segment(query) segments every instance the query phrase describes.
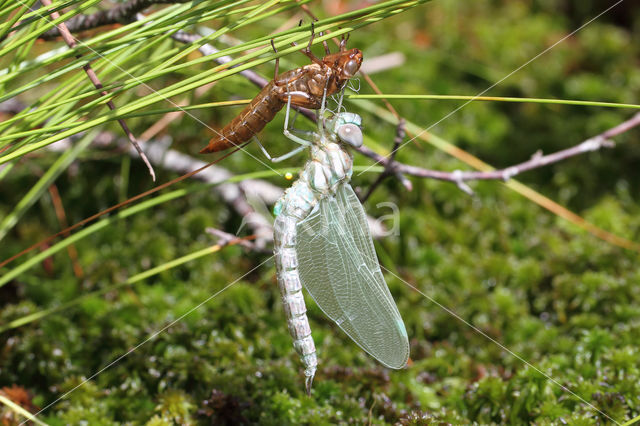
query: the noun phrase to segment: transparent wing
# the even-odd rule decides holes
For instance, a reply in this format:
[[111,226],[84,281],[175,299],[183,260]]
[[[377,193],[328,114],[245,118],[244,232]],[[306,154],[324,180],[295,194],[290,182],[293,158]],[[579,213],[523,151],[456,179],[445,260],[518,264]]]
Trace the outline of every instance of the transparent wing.
[[409,358],[409,347],[407,335],[403,322],[381,272],[363,208],[350,185],[344,184],[337,189],[336,197],[323,198],[306,219],[298,224],[296,247],[299,271],[302,283],[325,314],[338,324],[358,345],[384,365],[393,368],[402,368]]

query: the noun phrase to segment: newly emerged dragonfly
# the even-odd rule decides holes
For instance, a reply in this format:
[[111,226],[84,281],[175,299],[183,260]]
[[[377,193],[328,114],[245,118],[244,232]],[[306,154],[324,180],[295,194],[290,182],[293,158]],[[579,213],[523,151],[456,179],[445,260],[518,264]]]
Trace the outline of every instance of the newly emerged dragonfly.
[[289,109],[285,122],[285,135],[303,146],[294,151],[309,147],[311,156],[299,176],[275,206],[274,249],[278,283],[286,312],[288,325],[295,347],[305,368],[306,388],[309,393],[317,365],[317,356],[307,317],[302,287],[306,288],[323,312],[363,349],[385,366],[398,369],[406,365],[409,355],[408,339],[404,324],[382,274],[375,252],[364,209],[349,183],[352,173],[353,158],[345,147],[362,145],[361,119],[357,114],[342,112],[325,122],[320,118],[317,132],[309,132],[310,139],[304,139],[286,131]]

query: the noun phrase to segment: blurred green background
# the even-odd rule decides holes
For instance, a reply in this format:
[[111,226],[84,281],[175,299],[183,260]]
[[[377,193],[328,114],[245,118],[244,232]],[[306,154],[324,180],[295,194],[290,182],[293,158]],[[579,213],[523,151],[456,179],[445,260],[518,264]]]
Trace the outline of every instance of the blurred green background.
[[[381,264],[427,294],[427,298],[387,273],[386,278],[409,332],[412,363],[402,371],[386,370],[358,348],[307,299],[320,365],[312,396],[304,395],[301,367],[288,334],[272,261],[267,262],[44,412],[41,419],[52,424],[279,424],[409,424],[472,423],[601,424],[622,422],[640,414],[638,254],[599,240],[496,182],[471,183],[475,196],[468,196],[451,183],[411,178],[414,189],[408,193],[397,180],[388,179],[364,205],[371,217],[390,213],[378,203],[393,201],[399,208],[398,233],[374,242]],[[366,59],[392,52],[405,54],[405,64],[371,75],[383,93],[476,95],[614,4],[601,1],[434,1],[352,32],[348,46],[361,48]],[[0,386],[18,385],[30,392],[34,405],[42,408],[269,257],[234,246],[82,302],[77,306],[0,334]],[[0,287],[0,327],[29,314],[60,305],[217,242],[204,229],[209,226],[234,233],[243,219],[210,187],[118,220],[74,244],[83,275],[78,277],[66,249],[58,252]],[[464,101],[392,100],[393,106],[408,120],[433,133],[499,168],[523,161],[539,150],[548,153],[572,146],[633,116],[634,110],[583,106],[474,102],[441,121]],[[490,90],[487,95],[639,103],[640,6],[626,0]],[[616,138],[617,147],[577,157],[521,176],[517,179],[608,231],[633,241],[639,240],[639,129]],[[154,186],[143,163],[113,147],[85,149],[55,182],[69,225]],[[47,190],[0,242],[0,261],[62,229]],[[0,182],[0,217],[5,217],[61,154],[40,149],[21,159]],[[212,133],[185,114],[162,132],[172,140],[172,148],[206,161],[213,159],[197,155]],[[402,148],[396,158],[403,163],[439,170],[468,169],[465,165],[418,139]],[[196,96],[194,92],[172,98],[192,103],[251,98],[259,91],[240,75],[233,75]],[[245,42],[295,25],[304,16],[296,6],[228,34]],[[391,148],[396,127],[367,112],[355,99],[346,108],[363,116],[365,134],[380,153]],[[283,117],[278,116],[259,137],[273,155],[289,151],[291,143],[282,136]],[[214,67],[209,61],[154,78],[148,84],[158,90]],[[216,129],[224,126],[242,107],[197,109],[191,114]],[[321,19],[371,4],[369,2],[309,2],[308,7]],[[267,170],[247,154],[237,153],[219,163],[236,175]],[[33,105],[68,75],[15,96],[24,105]],[[160,119],[161,114],[126,119],[136,136]],[[64,44],[57,40],[34,43],[25,60]],[[305,56],[294,53],[281,59],[281,71],[308,63]],[[119,106],[150,92],[138,86],[113,100]],[[375,173],[354,174],[353,186],[365,190],[377,178]],[[131,68],[160,53],[151,49],[128,61]],[[215,29],[226,25],[236,15],[201,23]],[[163,191],[194,188],[198,183],[191,178]],[[300,154],[279,167],[301,167],[306,159]],[[159,184],[179,175],[157,167]],[[114,121],[98,128],[120,136],[123,132]],[[273,61],[253,69],[271,79]],[[283,188],[291,183],[272,173],[268,180]],[[168,39],[160,44],[164,50],[183,46]],[[25,261],[33,253],[3,268],[3,274]],[[356,165],[371,165],[371,160],[356,155]],[[361,78],[361,93],[374,93]],[[517,358],[489,339],[494,339],[521,357]],[[11,84],[24,84],[30,77],[27,73]],[[262,159],[256,143],[247,150]],[[106,113],[102,105],[87,114]],[[219,50],[228,46],[216,40]]]

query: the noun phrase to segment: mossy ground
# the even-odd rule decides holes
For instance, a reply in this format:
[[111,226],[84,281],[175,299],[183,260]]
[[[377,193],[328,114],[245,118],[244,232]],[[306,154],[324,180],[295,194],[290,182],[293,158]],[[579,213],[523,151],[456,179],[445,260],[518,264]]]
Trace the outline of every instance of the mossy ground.
[[[42,408],[230,283],[242,279],[80,387],[42,414],[50,424],[211,424],[441,423],[604,424],[640,415],[640,304],[638,254],[608,244],[582,231],[495,182],[473,183],[473,198],[447,183],[413,180],[415,190],[406,193],[396,180],[388,180],[364,206],[371,216],[389,213],[376,205],[389,200],[399,206],[398,234],[375,242],[381,264],[400,277],[385,274],[411,339],[411,364],[402,371],[387,371],[343,335],[308,298],[309,315],[321,363],[311,398],[304,394],[299,362],[291,346],[271,262],[243,276],[268,257],[232,247],[67,310],[1,335],[0,384],[22,386],[34,394],[34,403]],[[407,65],[372,76],[384,93],[475,95],[601,11],[593,1],[582,9],[552,2],[436,1],[353,34],[350,43],[370,57],[397,50],[407,55]],[[208,225],[234,232],[241,221],[214,191],[201,191],[126,219],[75,244],[85,276],[78,280],[64,251],[0,289],[0,324],[124,280],[132,275],[214,243],[204,230]],[[593,23],[490,91],[497,96],[548,97],[637,103],[640,86],[640,13],[630,3]],[[430,130],[499,167],[524,160],[538,149],[548,152],[571,146],[630,117],[629,110],[523,104],[473,103]],[[636,130],[619,137],[616,149],[588,154],[523,176],[519,179],[605,229],[629,239],[638,241],[640,133]],[[120,176],[128,161],[119,153],[86,155],[56,183],[71,224],[150,187],[143,164],[133,161],[127,187]],[[0,247],[1,260],[60,229],[47,195],[20,222]],[[34,181],[34,170],[48,166],[54,159],[44,156],[18,166],[0,187],[0,212],[7,213]],[[460,103],[397,101],[393,103],[406,118],[426,128],[456,108]],[[400,161],[441,170],[464,168],[461,164],[427,146],[409,144],[397,155]],[[207,137],[206,130],[186,117],[168,128],[176,147],[194,155]],[[212,100],[251,96],[256,90],[237,76],[208,92]],[[364,113],[365,131],[384,146],[391,146],[394,128]],[[263,167],[246,155],[236,154],[221,164],[238,174]],[[279,117],[262,136],[273,152],[286,150]],[[224,124],[236,110],[198,112],[207,123]],[[376,177],[368,173],[354,178],[353,186],[366,188]],[[131,120],[137,129],[144,129],[157,118]],[[280,16],[264,23],[269,32],[287,18]],[[160,183],[176,176],[158,169]],[[294,167],[304,162],[300,156],[288,161]],[[403,280],[418,288],[425,296],[409,288]],[[355,101],[349,110],[360,112]]]

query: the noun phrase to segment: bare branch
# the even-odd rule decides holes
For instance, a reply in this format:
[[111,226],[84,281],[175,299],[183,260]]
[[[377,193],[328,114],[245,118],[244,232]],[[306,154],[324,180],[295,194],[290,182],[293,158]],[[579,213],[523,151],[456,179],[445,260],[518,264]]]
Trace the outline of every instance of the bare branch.
[[615,144],[609,139],[640,125],[640,112],[628,120],[594,137],[588,139],[573,147],[547,155],[540,153],[534,154],[530,160],[504,169],[484,172],[469,171],[469,172],[456,171],[452,173],[426,169],[395,162],[393,157],[389,158],[379,155],[367,147],[363,146],[355,149],[366,156],[384,165],[392,164],[392,168],[398,173],[424,178],[431,178],[455,183],[466,192],[471,191],[464,182],[475,180],[499,180],[506,181],[523,172],[558,162],[583,153],[598,150],[604,147],[609,148]]
[[[252,251],[263,253],[271,253],[271,250],[266,250],[265,247],[260,246],[255,242],[249,240],[249,238],[241,238],[237,236],[215,228],[207,227],[205,231],[218,239],[218,244],[222,247],[229,245],[236,244],[248,249]],[[256,236],[252,236],[252,239],[256,239]]]
[[[138,144],[134,136],[123,119],[117,119],[118,122],[134,147],[146,165],[154,182],[156,178],[154,170],[144,153]],[[74,48],[76,46],[76,42],[64,23],[60,23],[57,27],[65,42],[70,48]],[[83,68],[96,89],[101,90],[103,86],[100,81],[95,72],[91,67],[89,63],[86,63]],[[112,101],[110,100],[106,102],[110,110],[115,110],[116,108]],[[41,3],[45,6],[51,6],[51,0],[41,0]],[[60,16],[58,12],[52,12],[50,16],[54,19],[58,19]],[[103,96],[108,94],[108,91],[103,90],[99,93]],[[81,55],[76,55],[77,58],[81,58]]]
[[385,169],[378,177],[370,187],[366,195],[361,198],[361,202],[364,203],[371,195],[375,189],[379,186],[381,182],[389,176],[395,175],[405,187],[408,191],[412,191],[412,185],[410,181],[395,168],[396,163],[395,158],[396,153],[406,135],[406,121],[401,118],[398,123],[396,130],[396,136],[394,140],[394,145],[390,155],[389,161],[384,164]]
[[402,66],[405,62],[406,58],[404,54],[400,52],[391,52],[372,58],[368,58],[362,65],[360,69],[361,73],[369,75]]
[[[133,21],[136,14],[154,4],[171,3],[183,3],[190,0],[129,0],[129,1],[118,5],[108,10],[103,10],[87,15],[77,15],[70,19],[66,23],[67,29],[72,33],[88,30],[101,26],[119,23],[125,24]],[[49,40],[62,35],[58,28],[54,28],[40,35],[40,39]]]
[[0,114],[9,114],[13,115],[19,113],[27,107],[22,102],[15,98],[12,98],[0,103]]

